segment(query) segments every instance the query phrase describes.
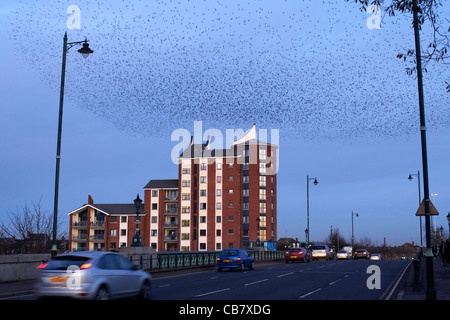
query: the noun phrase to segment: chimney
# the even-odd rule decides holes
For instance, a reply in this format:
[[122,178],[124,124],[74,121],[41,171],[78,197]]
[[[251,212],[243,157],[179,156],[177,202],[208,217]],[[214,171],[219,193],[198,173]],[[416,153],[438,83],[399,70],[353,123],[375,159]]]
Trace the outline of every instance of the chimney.
[[94,202],[91,196],[92,195],[88,195],[88,204],[91,204],[91,206]]

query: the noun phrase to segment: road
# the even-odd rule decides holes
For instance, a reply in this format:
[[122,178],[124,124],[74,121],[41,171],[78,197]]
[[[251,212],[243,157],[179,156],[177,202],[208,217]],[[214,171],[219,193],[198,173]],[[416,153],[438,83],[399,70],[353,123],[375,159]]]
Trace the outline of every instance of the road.
[[[403,271],[409,262],[397,260],[370,261],[366,260],[333,261],[317,261],[309,263],[291,263],[287,264],[283,262],[261,263],[255,264],[255,269],[242,271],[226,270],[219,272],[214,269],[184,274],[153,277],[152,283],[152,300],[374,300],[385,299],[392,290]],[[9,299],[13,300],[33,300],[37,298],[34,294]],[[374,265],[379,267],[379,277],[375,279],[376,274],[368,268]],[[369,289],[368,284],[379,283],[381,287]]]
[[[288,263],[280,262],[268,264],[256,264],[255,270],[241,271],[207,271],[193,274],[156,279],[152,281],[153,291],[152,299],[157,300],[293,300],[304,300],[308,299],[319,300],[377,300],[385,297],[402,271],[407,265],[408,261],[393,261],[389,260],[377,261],[358,260],[354,261],[339,261],[333,260],[307,263]],[[379,266],[379,277],[380,289],[375,288],[369,289],[367,285],[368,279],[371,285],[375,283],[373,271],[368,273],[368,268],[371,264]]]

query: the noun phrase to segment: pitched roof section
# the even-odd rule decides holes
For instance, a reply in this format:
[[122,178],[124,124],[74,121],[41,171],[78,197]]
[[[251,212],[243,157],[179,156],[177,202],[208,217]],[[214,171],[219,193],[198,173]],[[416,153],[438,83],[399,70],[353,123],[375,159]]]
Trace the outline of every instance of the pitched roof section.
[[[89,207],[94,208],[94,209],[107,215],[132,215],[136,214],[136,206],[133,204],[86,204],[81,207],[75,210],[68,213],[70,215],[81,212],[85,210]],[[144,215],[148,212],[140,209],[139,214]],[[140,207],[143,208],[143,203]]]
[[166,179],[162,180],[150,180],[144,188],[145,189],[178,189],[178,179]]

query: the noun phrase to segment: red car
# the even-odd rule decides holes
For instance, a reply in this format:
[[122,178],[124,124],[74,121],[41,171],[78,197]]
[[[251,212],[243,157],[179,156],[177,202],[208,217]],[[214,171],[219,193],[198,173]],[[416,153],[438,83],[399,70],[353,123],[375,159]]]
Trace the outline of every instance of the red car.
[[294,262],[295,261],[309,262],[312,260],[311,253],[304,248],[303,247],[300,247],[296,248],[292,248],[285,252],[285,262],[287,263],[290,261]]

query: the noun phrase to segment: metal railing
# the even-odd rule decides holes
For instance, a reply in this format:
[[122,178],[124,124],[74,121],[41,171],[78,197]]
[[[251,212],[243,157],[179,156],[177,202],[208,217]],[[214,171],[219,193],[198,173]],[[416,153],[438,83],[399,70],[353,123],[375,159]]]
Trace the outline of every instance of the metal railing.
[[[213,266],[217,263],[217,258],[220,252],[218,251],[201,251],[191,252],[193,251],[185,252],[180,251],[176,252],[159,252],[152,258],[145,258],[142,256],[138,256],[130,257],[130,261],[138,266],[142,269],[149,271],[188,268],[196,267]],[[278,260],[284,259],[285,251],[266,251],[248,250],[249,255],[253,257],[255,262]]]

